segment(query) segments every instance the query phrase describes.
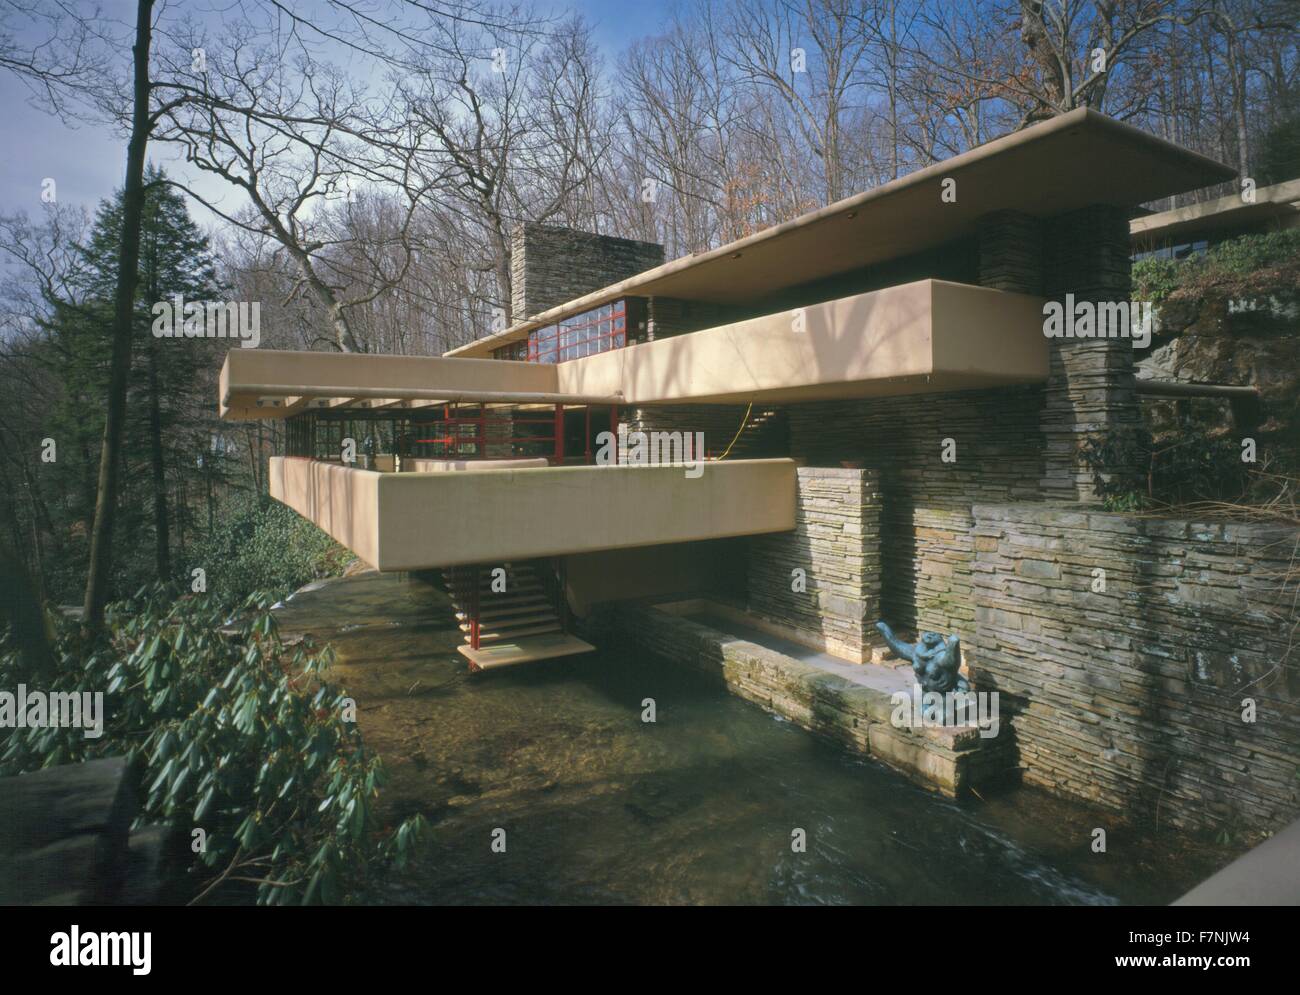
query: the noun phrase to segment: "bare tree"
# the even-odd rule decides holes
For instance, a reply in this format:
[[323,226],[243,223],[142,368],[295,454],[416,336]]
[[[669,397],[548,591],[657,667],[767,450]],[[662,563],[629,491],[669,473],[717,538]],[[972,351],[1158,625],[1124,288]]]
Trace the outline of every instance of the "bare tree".
[[820,164],[822,201],[829,204],[848,194],[852,183],[849,121],[855,93],[864,86],[863,71],[869,52],[869,27],[862,15],[861,4],[850,0],[778,0],[771,4],[734,3],[729,9],[728,27],[730,56],[743,81],[776,98],[802,141],[800,145]]
[[130,365],[135,297],[137,283],[141,225],[145,197],[143,176],[147,143],[156,118],[150,113],[150,86],[149,67],[152,32],[153,0],[137,0],[135,39],[133,47],[133,85],[132,122],[128,146],[123,202],[123,216],[113,320],[113,341],[109,389],[86,586],[82,626],[91,637],[101,629],[104,609],[110,588],[121,447],[126,417],[127,379]]
[[[227,26],[227,36],[220,45],[208,46],[202,32],[177,33],[161,57],[163,77],[158,86],[165,109],[156,140],[182,146],[187,161],[202,171],[219,177],[243,194],[248,208],[228,210],[185,184],[176,184],[233,226],[273,238],[296,266],[299,279],[289,294],[307,294],[325,314],[332,344],[341,351],[363,351],[350,323],[349,310],[369,302],[399,281],[409,263],[411,224],[425,192],[415,182],[404,125],[385,119],[383,102],[371,103],[362,89],[304,45],[242,20]],[[367,185],[398,189],[405,197],[403,222],[392,235],[399,250],[396,261],[386,252],[365,257],[375,278],[365,290],[348,295],[345,282],[333,269],[328,251],[341,242],[338,230],[321,224],[328,206],[344,205]],[[380,269],[380,254],[390,267]]]
[[[720,35],[709,29],[706,10],[699,21],[678,24],[670,33],[631,46],[621,67],[620,162],[607,172],[606,202],[619,230],[635,232],[639,237],[662,242],[673,253],[701,251],[747,233],[756,209],[761,208],[761,195],[748,180],[753,176],[738,152],[742,141],[742,98],[722,57]],[[653,183],[653,199],[643,196],[646,181]]]
[[25,2],[21,0],[0,0],[0,70],[10,72],[26,87],[34,102],[66,120],[82,115],[110,71],[113,44],[118,40],[89,12],[81,13],[71,4],[59,2]]
[[1022,125],[1085,106],[1103,109],[1110,84],[1126,59],[1144,57],[1153,38],[1153,29],[1163,24],[1192,24],[1206,13],[1203,3],[1176,0],[1019,0],[1020,36],[1028,55],[1027,71],[1007,81],[1009,90],[1019,95],[1024,109]]
[[596,217],[588,187],[611,139],[596,123],[598,99],[597,69],[589,34],[581,22],[573,19],[552,30],[506,31],[453,22],[437,25],[438,39],[423,62],[403,83],[406,115],[420,127],[422,143],[417,160],[424,182],[439,191],[439,207],[460,217],[478,254],[468,265],[495,277],[496,306],[508,315],[511,297],[510,233],[520,221],[574,221]]

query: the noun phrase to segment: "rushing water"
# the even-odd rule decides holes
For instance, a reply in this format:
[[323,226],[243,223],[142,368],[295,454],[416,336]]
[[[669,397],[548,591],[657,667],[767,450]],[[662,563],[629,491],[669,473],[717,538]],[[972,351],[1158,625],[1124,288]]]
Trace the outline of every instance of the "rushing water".
[[[1167,902],[1208,874],[1223,857],[1110,828],[1106,854],[1091,852],[1092,828],[1111,825],[1103,816],[1023,788],[983,801],[955,803],[917,787],[884,766],[847,756],[792,725],[707,684],[687,670],[601,653],[470,676],[455,646],[460,641],[445,598],[416,577],[368,574],[311,586],[278,611],[284,633],[306,633],[334,645],[338,659],[331,676],[357,700],[361,733],[390,770],[382,804],[393,819],[421,811],[433,825],[432,844],[419,861],[366,897],[375,902],[462,903],[708,903],[1025,904]],[[505,829],[506,853],[493,853],[490,843],[495,829]],[[645,698],[655,699],[657,722],[641,721]],[[806,853],[792,851],[792,831],[806,831]]]

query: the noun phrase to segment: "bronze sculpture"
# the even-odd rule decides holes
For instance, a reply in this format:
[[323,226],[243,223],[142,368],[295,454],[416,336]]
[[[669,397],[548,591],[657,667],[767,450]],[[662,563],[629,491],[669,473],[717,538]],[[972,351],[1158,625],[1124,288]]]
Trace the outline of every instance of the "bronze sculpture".
[[935,632],[922,632],[917,644],[909,644],[899,641],[886,623],[880,620],[876,625],[890,647],[898,656],[911,662],[917,682],[924,692],[968,692],[971,685],[960,675],[961,657],[959,638],[955,634],[947,638]]

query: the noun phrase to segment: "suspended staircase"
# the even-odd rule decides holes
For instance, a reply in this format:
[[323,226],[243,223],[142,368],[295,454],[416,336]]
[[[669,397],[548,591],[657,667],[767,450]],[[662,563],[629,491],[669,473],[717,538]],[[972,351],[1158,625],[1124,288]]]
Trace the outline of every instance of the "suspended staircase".
[[596,647],[568,633],[569,621],[560,578],[548,564],[532,561],[447,568],[442,571],[445,588],[452,601],[463,641],[457,650],[467,658],[472,672],[588,652]]
[[756,406],[750,409],[743,425],[731,445],[727,460],[739,460],[760,459],[787,455],[789,448],[789,433],[787,412],[782,408]]

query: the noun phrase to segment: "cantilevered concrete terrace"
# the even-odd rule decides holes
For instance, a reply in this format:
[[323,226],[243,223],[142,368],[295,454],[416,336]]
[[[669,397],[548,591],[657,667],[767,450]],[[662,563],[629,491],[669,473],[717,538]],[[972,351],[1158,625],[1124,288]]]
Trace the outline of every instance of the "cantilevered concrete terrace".
[[[930,279],[557,364],[489,360],[232,350],[221,373],[221,411],[225,419],[274,418],[325,406],[404,407],[451,401],[516,404],[639,405],[688,401],[713,403],[851,397],[972,388],[1040,381],[1048,375],[1039,299]],[[789,530],[794,527],[794,464],[787,459],[710,462],[697,474],[678,466],[497,467],[491,462],[407,461],[417,472],[389,473],[288,456],[271,460],[270,492],[379,569],[402,570],[574,554]]]
[[783,402],[854,398],[972,389],[1045,381],[1048,374],[1048,345],[1042,333],[1042,300],[1035,297],[937,280],[923,281],[784,311],[697,332],[627,347],[556,365],[559,390],[572,395],[618,395],[625,404]]
[[1300,227],[1300,178],[1256,189],[1253,199],[1246,201],[1239,192],[1210,201],[1134,218],[1129,225],[1133,246],[1140,250],[1152,250],[1197,237],[1221,237],[1249,231],[1271,231]]
[[432,401],[641,405],[681,402],[733,403],[850,398],[977,388],[1043,381],[1047,376],[1047,344],[1042,332],[1042,300],[1030,296],[935,280],[923,281],[779,312],[741,322],[555,364],[475,359],[231,350],[221,373],[221,415],[229,419],[283,417],[311,407],[355,403],[373,407]]
[[276,457],[270,460],[270,492],[379,570],[405,570],[499,562],[789,530],[795,522],[795,463],[788,459],[715,462],[691,475],[683,465],[572,467],[385,473],[304,458]]

